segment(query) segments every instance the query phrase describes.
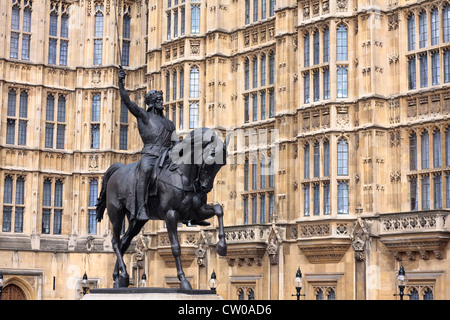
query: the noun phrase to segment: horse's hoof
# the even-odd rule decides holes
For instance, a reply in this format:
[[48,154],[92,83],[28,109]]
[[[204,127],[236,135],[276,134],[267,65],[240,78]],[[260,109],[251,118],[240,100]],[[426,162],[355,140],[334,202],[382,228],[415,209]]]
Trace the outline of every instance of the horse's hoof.
[[219,241],[216,246],[216,250],[217,254],[219,254],[221,256],[226,256],[227,251],[227,247],[226,243],[221,243],[223,242]]
[[129,285],[129,277],[128,275],[124,276],[121,275],[115,279],[114,286],[112,287],[117,288],[127,288]]
[[187,290],[192,290],[192,288],[188,280],[182,280],[180,284],[180,289]]

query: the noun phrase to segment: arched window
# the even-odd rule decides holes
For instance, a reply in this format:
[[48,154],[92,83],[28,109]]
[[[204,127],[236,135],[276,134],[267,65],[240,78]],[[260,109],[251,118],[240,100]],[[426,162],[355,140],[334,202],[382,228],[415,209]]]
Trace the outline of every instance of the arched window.
[[304,149],[304,178],[306,179],[310,178],[310,148],[309,144],[305,144]]
[[429,163],[429,136],[428,131],[424,131],[421,135],[421,163],[422,165],[421,169],[428,169],[430,164]]
[[261,73],[260,77],[260,82],[261,86],[265,86],[266,84],[266,75],[267,77],[266,70],[266,55],[264,54],[262,54],[260,60],[261,60],[260,65]]
[[269,53],[269,84],[274,84],[275,76],[275,55],[273,51]]
[[420,48],[424,48],[427,44],[427,15],[426,11],[422,11],[419,16],[419,46]]
[[346,181],[339,181],[338,184],[338,214],[348,214],[349,212],[349,199],[348,186],[348,182]]
[[193,66],[190,71],[190,97],[193,98],[198,98],[199,96],[199,70],[197,66]]
[[437,45],[439,42],[439,12],[437,8],[435,8],[431,11],[430,16],[431,14],[431,45]]
[[347,30],[346,25],[342,24],[338,26],[337,31],[337,61],[344,61],[348,60],[348,51],[347,34]]
[[443,10],[443,41],[445,42],[449,42],[450,40],[450,6],[446,4]]
[[347,141],[343,138],[341,138],[338,142],[337,150],[338,154],[337,161],[338,161],[337,166],[338,167],[337,174],[340,176],[344,176],[348,175],[348,145]]
[[408,50],[410,51],[415,49],[415,16],[416,15],[412,14],[408,16],[407,21],[408,41]]
[[258,85],[258,59],[256,57],[253,59],[252,74],[252,84],[253,88],[256,88]]
[[[95,15],[94,36],[94,62],[93,60],[94,65],[100,65],[102,64],[102,60],[103,30],[103,13],[99,10]],[[100,7],[103,8],[103,6]]]
[[310,63],[310,40],[309,33],[306,33],[304,36],[304,68],[309,67]]

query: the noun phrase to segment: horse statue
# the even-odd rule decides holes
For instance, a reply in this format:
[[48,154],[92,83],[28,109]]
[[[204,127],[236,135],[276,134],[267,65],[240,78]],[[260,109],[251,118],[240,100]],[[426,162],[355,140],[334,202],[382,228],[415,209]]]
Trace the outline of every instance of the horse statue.
[[[129,287],[129,278],[123,256],[133,238],[137,235],[148,220],[164,220],[166,225],[176,266],[181,289],[191,290],[192,288],[183,271],[180,256],[181,251],[177,234],[177,227],[179,222],[203,225],[210,225],[204,220],[217,216],[219,225],[218,240],[215,251],[222,256],[226,256],[227,246],[225,240],[223,222],[223,208],[220,204],[210,205],[206,203],[208,193],[213,187],[214,178],[222,166],[226,164],[228,136],[223,143],[214,131],[207,128],[197,128],[190,132],[184,139],[173,146],[169,156],[163,156],[153,170],[148,189],[147,206],[150,218],[146,220],[140,220],[129,208],[135,209],[135,204],[136,173],[139,162],[127,164],[115,163],[105,172],[101,190],[96,207],[97,221],[101,222],[106,208],[112,226],[113,232],[112,245],[117,257],[115,268],[113,274],[114,288]],[[120,237],[125,215],[129,223],[127,231]]]

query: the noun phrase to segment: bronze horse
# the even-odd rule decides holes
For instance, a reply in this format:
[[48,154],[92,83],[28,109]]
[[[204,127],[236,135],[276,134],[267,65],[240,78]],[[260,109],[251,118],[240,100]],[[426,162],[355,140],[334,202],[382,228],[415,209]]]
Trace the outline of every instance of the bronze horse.
[[[214,132],[207,128],[198,128],[190,132],[185,139],[174,146],[169,157],[163,156],[154,169],[148,190],[148,210],[151,220],[165,220],[167,228],[181,289],[193,289],[186,278],[182,268],[180,256],[181,249],[178,241],[177,230],[178,222],[205,225],[205,220],[217,215],[219,224],[218,242],[216,246],[216,252],[222,256],[226,255],[227,246],[225,241],[223,225],[223,209],[220,204],[210,205],[206,203],[207,193],[211,191],[216,174],[226,162],[226,149],[228,137],[222,142]],[[139,161],[126,165],[117,162],[109,168],[104,175],[101,191],[97,204],[97,219],[100,223],[106,208],[112,226],[113,232],[112,245],[117,257],[116,265],[113,273],[114,287],[129,287],[129,276],[123,259],[123,255],[129,246],[132,239],[137,235],[148,220],[138,220],[134,212],[130,212],[129,208],[135,208],[129,204],[135,201],[136,174]],[[128,230],[120,238],[123,222],[126,215],[129,222]]]

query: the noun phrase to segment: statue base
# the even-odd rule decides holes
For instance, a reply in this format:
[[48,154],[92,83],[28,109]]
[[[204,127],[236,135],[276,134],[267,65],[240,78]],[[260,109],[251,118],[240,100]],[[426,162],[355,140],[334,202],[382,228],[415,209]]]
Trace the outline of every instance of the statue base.
[[223,298],[216,294],[216,292],[212,290],[186,290],[174,288],[157,288],[144,287],[140,288],[117,288],[93,289],[81,299],[83,300],[223,300]]

